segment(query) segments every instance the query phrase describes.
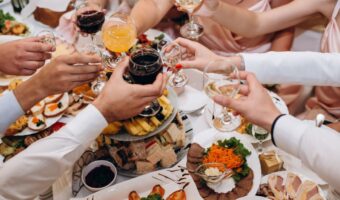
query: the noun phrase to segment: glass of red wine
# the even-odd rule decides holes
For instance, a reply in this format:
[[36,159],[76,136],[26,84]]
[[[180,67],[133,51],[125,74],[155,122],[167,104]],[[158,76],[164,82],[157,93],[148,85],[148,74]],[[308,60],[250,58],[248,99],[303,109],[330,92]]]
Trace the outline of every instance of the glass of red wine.
[[84,0],[76,6],[76,24],[80,31],[83,35],[90,35],[93,46],[94,47],[95,47],[94,42],[94,37],[96,33],[100,31],[105,20],[105,15],[104,11],[100,5],[96,3],[92,2],[88,0]]
[[[161,58],[157,50],[150,48],[143,48],[133,52],[130,57],[130,60],[128,69],[130,78],[133,83],[142,85],[151,84],[155,81],[158,74],[162,72],[163,68]],[[146,106],[140,116],[147,117],[154,116],[160,111],[161,107],[157,100],[153,100],[150,105]]]

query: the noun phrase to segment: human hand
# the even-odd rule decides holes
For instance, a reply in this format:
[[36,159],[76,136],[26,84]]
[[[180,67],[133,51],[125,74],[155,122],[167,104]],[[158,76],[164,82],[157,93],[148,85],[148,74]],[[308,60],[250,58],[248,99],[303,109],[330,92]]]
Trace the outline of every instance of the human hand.
[[257,80],[254,74],[247,72],[239,72],[240,78],[247,81],[246,85],[241,86],[240,92],[243,96],[237,99],[235,99],[223,96],[218,96],[214,97],[214,101],[219,104],[227,107],[232,109],[243,116],[250,122],[260,126],[271,132],[271,126],[276,117],[277,117],[281,114],[274,104],[270,96],[267,91]]
[[214,15],[214,13],[218,8],[220,4],[220,0],[204,0],[202,5],[198,11],[194,13],[196,14],[194,15],[209,17]]
[[6,74],[11,75],[31,75],[35,73],[37,69],[44,65],[46,60],[51,58],[50,52],[54,51],[56,48],[49,44],[42,43],[40,37],[31,37],[33,38],[22,39],[10,42],[5,43],[0,45],[0,71]]
[[110,79],[105,86],[103,90],[97,98],[92,104],[101,112],[108,122],[126,119],[135,116],[139,114],[143,111],[144,107],[150,104],[150,102],[162,95],[162,93],[166,85],[167,80],[165,74],[159,74],[153,84],[146,85],[130,84],[123,79],[123,75],[128,65],[128,60],[126,57],[119,65],[115,70]]

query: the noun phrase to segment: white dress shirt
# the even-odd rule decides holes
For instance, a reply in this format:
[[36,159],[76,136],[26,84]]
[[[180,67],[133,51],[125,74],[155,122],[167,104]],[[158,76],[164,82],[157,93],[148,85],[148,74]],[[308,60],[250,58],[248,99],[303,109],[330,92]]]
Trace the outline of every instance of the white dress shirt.
[[245,66],[245,70],[248,71],[253,72],[261,83],[268,84],[297,84],[315,86],[340,86],[340,54],[336,53],[301,52],[269,52],[267,53],[259,54],[255,53],[251,54],[243,53],[241,54],[243,58]]
[[15,122],[18,118],[24,114],[24,112],[21,107],[12,91],[5,91],[0,97],[0,138],[3,137],[5,132],[10,125],[11,123]]
[[333,187],[336,191],[340,191],[340,169],[339,171],[340,163],[340,133],[336,132],[336,131],[325,126],[319,128],[315,126],[315,122],[309,121],[302,121],[290,115],[287,115],[280,118],[275,125],[273,132],[274,139],[277,146],[287,152],[301,159],[304,164],[305,164]]
[[69,170],[90,144],[101,132],[107,125],[105,118],[102,115],[93,105],[89,105],[82,111],[69,123],[57,132],[46,138],[40,140],[32,144],[25,150],[6,162],[0,170],[0,199],[18,199],[23,200],[28,199],[32,199],[47,189],[67,170]]

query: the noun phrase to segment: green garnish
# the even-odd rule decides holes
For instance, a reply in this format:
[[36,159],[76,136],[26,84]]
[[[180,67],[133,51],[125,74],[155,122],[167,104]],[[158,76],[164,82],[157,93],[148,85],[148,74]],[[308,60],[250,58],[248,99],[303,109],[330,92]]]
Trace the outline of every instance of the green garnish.
[[253,124],[249,123],[246,128],[245,130],[246,134],[252,135],[252,128]]
[[5,28],[5,21],[8,20],[12,21],[16,19],[8,13],[4,13],[4,11],[2,10],[0,10],[0,28],[1,30],[4,26]]
[[163,200],[163,198],[158,194],[154,194],[152,195],[148,195],[148,197],[144,197],[140,199],[142,200]]
[[39,120],[36,125],[38,126],[36,127],[38,127],[45,124],[45,122],[39,119]]
[[62,108],[62,103],[60,102],[59,101],[57,105],[59,109]]
[[156,39],[154,40],[159,40],[160,41],[164,39],[165,37],[165,35],[163,33],[158,36],[154,38]]

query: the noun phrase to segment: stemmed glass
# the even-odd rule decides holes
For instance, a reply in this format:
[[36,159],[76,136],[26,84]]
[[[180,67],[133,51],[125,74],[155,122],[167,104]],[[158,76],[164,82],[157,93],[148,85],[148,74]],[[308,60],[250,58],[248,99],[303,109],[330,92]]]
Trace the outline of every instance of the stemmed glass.
[[39,37],[41,42],[43,43],[53,45],[51,46],[56,47],[56,40],[55,36],[52,31],[46,30],[44,30],[40,32],[37,35],[37,37]]
[[[158,74],[162,72],[163,68],[160,56],[157,50],[150,48],[143,48],[135,51],[131,54],[130,59],[129,65],[128,69],[130,77],[133,83],[138,84],[146,85],[147,84],[151,84],[155,81]],[[156,99],[150,105],[146,106],[140,116],[147,117],[153,116],[157,114],[161,109],[160,105]]]
[[105,15],[104,11],[99,4],[92,2],[88,0],[83,0],[77,5],[76,6],[76,24],[80,31],[85,35],[90,35],[92,43],[91,47],[94,53],[96,51],[96,47],[94,43],[94,38],[96,34],[96,33],[100,31],[105,20]]
[[[240,85],[241,84],[237,67],[230,62],[223,60],[216,60],[210,62],[206,67],[204,71],[203,77],[204,85],[204,90],[209,97],[212,98],[217,95],[221,95],[232,98],[235,98],[239,91]],[[216,129],[220,131],[227,132],[235,130],[241,123],[240,117],[234,115],[227,107],[223,107],[222,112],[214,114],[213,124]]]
[[264,141],[265,140],[266,140],[269,135],[269,132],[263,128],[253,124],[252,127],[252,134],[259,142],[257,149],[258,153],[262,153],[263,151],[263,145],[262,145]]
[[170,42],[163,46],[161,50],[161,55],[163,63],[164,64],[172,69],[173,74],[169,77],[169,85],[172,87],[182,87],[187,84],[188,80],[188,78],[178,64],[180,61],[182,57],[181,47],[176,43],[174,42]]
[[180,9],[185,10],[188,14],[189,18],[189,22],[185,24],[185,25],[181,27],[180,32],[183,37],[193,40],[196,40],[203,34],[204,30],[203,26],[199,24],[194,22],[193,15],[194,11],[203,3],[203,0],[175,0],[175,5]]

